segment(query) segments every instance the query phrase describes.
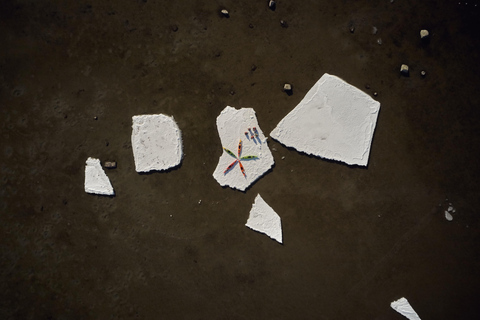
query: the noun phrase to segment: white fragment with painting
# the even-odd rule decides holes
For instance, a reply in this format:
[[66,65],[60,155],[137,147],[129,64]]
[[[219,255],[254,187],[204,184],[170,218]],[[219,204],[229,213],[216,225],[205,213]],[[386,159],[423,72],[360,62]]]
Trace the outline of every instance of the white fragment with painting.
[[114,195],[115,193],[112,185],[108,177],[102,167],[99,159],[89,157],[86,161],[85,171],[85,175],[84,188],[86,193],[96,194],[101,195]]
[[325,73],[308,92],[301,102],[284,118],[280,122],[270,135],[274,139],[287,146],[302,152],[324,158],[343,162],[349,165],[367,166],[368,162],[372,140],[380,107],[380,103],[372,98],[367,94],[337,77]]
[[236,109],[228,105],[220,114],[217,118],[217,127],[223,150],[213,176],[221,186],[228,186],[232,188],[244,191],[253,183],[263,175],[273,166],[274,162],[273,156],[267,144],[267,140],[259,126],[254,110],[251,108]]
[[420,320],[420,318],[413,308],[409,303],[407,299],[403,297],[398,300],[394,301],[391,303],[391,307],[396,311],[410,320]]
[[251,210],[247,221],[246,226],[253,230],[263,233],[280,243],[283,243],[283,237],[282,232],[281,219],[275,211],[264,201],[262,197],[258,194],[253,205]]
[[131,138],[136,172],[148,172],[154,170],[160,171],[172,168],[180,164],[183,154],[181,132],[173,117],[167,116],[163,114],[153,114],[149,115],[140,115],[132,117],[132,134]]

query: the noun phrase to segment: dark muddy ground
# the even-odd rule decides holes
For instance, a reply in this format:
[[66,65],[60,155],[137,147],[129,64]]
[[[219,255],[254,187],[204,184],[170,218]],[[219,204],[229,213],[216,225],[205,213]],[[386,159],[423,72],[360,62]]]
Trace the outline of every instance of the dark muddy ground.
[[[0,3],[0,123],[1,127],[0,319],[403,319],[389,307],[390,302],[405,296],[423,319],[478,319],[479,266],[479,108],[479,11],[475,2],[441,1],[278,1],[276,11],[268,10],[267,1],[5,1]],[[220,187],[211,175],[222,152],[215,124],[216,115],[226,106],[255,108],[262,131],[269,133],[325,72],[338,76],[370,94],[377,92],[381,108],[367,168],[353,167],[304,155],[269,140],[277,165],[245,193]],[[132,115],[161,112],[175,117],[183,133],[185,158],[176,170],[142,175],[135,173],[130,139]],[[282,217],[284,246],[244,226],[254,198],[259,193]],[[88,156],[118,161],[118,168],[107,172],[117,193],[113,198],[86,194],[83,189],[85,162]],[[455,207],[454,220],[448,223],[443,213],[449,203]],[[430,43],[421,43],[419,33],[424,27],[431,32]],[[410,65],[410,78],[399,75],[401,63]],[[281,92],[285,81],[294,85],[293,96]],[[230,10],[230,18],[222,18],[218,11],[223,8]]]

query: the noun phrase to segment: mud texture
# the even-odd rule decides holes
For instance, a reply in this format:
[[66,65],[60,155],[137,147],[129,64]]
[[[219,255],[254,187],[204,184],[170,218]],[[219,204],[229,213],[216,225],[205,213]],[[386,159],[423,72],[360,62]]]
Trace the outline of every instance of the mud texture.
[[[479,2],[397,0],[349,1],[278,1],[275,10],[268,9],[268,1],[166,1],[140,0],[116,1],[0,0],[0,218],[0,319],[404,319],[389,307],[390,302],[406,296],[422,319],[479,319],[480,311],[478,304],[480,240],[479,225],[480,74]],[[325,72],[336,75],[373,96],[382,103],[367,169],[307,156],[269,140],[277,164],[245,193],[218,186],[212,175],[222,150],[214,121],[224,106],[255,108],[261,129],[268,134]],[[173,115],[182,130],[185,156],[180,166],[167,172],[135,173],[130,137],[132,115],[158,113]],[[244,226],[257,193],[282,217],[284,246]],[[117,162],[118,167],[106,171],[116,191],[115,198],[86,194],[83,189],[85,160],[90,157]],[[450,223],[443,213],[450,203],[456,210]],[[430,30],[430,41],[420,41],[420,29]],[[399,71],[402,63],[410,66],[410,76],[402,76]],[[294,87],[289,94],[281,90],[286,82]],[[229,10],[229,18],[220,15],[221,9]]]

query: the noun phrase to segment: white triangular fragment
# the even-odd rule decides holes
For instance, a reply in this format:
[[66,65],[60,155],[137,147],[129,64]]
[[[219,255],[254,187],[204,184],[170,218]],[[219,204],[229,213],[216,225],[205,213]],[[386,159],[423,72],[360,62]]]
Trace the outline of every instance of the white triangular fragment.
[[[221,186],[228,186],[243,191],[247,189],[250,185],[260,178],[273,166],[274,162],[273,156],[268,146],[266,138],[258,123],[254,109],[250,108],[246,108],[236,109],[227,105],[217,118],[216,123],[222,147],[230,151],[233,155],[229,154],[223,149],[215,170],[213,176]],[[242,141],[241,146],[241,155],[238,154],[240,141]],[[231,164],[231,169],[227,170]]]
[[252,207],[249,217],[247,221],[246,226],[256,231],[263,233],[267,235],[271,238],[279,242],[279,243],[283,243],[282,236],[282,232],[281,219],[275,211],[264,201],[262,197],[258,194]]
[[403,297],[391,303],[391,307],[396,311],[401,314],[407,318],[411,320],[420,320],[420,318],[418,315],[409,303],[407,299]]
[[102,195],[114,195],[115,193],[110,181],[105,172],[101,166],[99,159],[89,157],[86,162],[85,173],[85,180],[84,184],[85,192],[90,193]]
[[362,91],[333,75],[324,74],[308,92],[301,102],[287,115],[280,122],[270,135],[274,139],[289,147],[293,147],[298,151],[328,159],[345,162],[350,165],[356,165],[367,166],[373,135],[380,107],[380,103]]
[[165,170],[177,166],[181,162],[183,154],[182,147],[181,131],[173,118],[162,114],[154,114],[152,115],[141,115],[132,117],[132,147],[135,164],[135,168],[137,172],[146,172],[154,170]]

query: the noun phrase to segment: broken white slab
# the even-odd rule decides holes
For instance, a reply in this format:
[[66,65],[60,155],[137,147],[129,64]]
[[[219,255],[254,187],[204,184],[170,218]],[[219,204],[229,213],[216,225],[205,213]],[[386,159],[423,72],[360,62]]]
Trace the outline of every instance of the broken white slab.
[[114,190],[110,181],[108,177],[105,172],[101,166],[99,159],[89,157],[86,162],[85,171],[85,177],[84,188],[86,193],[90,193],[102,195],[115,195]]
[[281,218],[278,215],[263,199],[259,194],[255,197],[255,201],[250,212],[249,217],[247,221],[246,226],[258,232],[263,233],[280,243],[283,243],[282,234]]
[[[243,191],[264,174],[273,166],[274,162],[273,156],[267,144],[267,140],[259,126],[256,118],[255,111],[251,108],[236,109],[228,105],[220,114],[217,118],[217,128],[221,141],[222,147],[232,152],[232,156],[223,149],[213,176],[221,186],[228,186]],[[242,148],[240,156],[238,153],[238,148],[240,140],[242,141]],[[252,155],[252,158],[242,160],[242,157],[247,157]],[[244,168],[245,176],[241,171],[242,166]],[[233,165],[230,170],[227,170],[232,163]]]
[[182,147],[181,131],[173,118],[162,114],[152,114],[150,115],[140,115],[132,117],[132,146],[135,164],[135,168],[137,172],[146,172],[154,170],[165,170],[177,166],[181,162],[183,154]]
[[373,135],[380,107],[380,103],[372,98],[367,94],[337,77],[325,73],[308,92],[301,102],[284,118],[270,134],[271,137],[285,145],[294,148],[299,151],[325,158],[344,162],[350,165],[357,165],[366,166],[368,162]]
[[391,303],[391,307],[396,311],[404,316],[410,320],[420,320],[420,318],[408,301],[406,298],[403,297],[398,300],[394,301]]

